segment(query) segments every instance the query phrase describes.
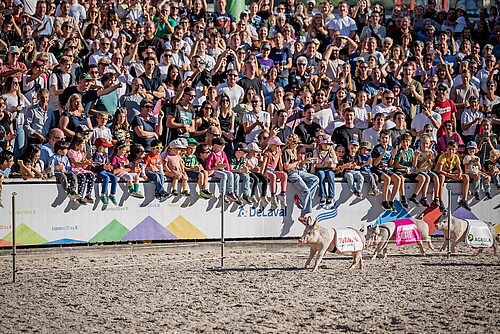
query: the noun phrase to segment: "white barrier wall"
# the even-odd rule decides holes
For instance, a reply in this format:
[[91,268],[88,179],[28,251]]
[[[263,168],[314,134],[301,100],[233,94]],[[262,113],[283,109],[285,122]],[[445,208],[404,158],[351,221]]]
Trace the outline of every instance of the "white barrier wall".
[[[150,182],[142,184],[141,189],[146,195],[146,199],[136,199],[127,195],[125,184],[120,184],[118,192],[119,206],[110,205],[103,211],[101,202],[97,201],[92,205],[81,206],[67,199],[60,186],[52,182],[29,183],[21,181],[15,181],[3,185],[3,203],[6,208],[0,209],[0,246],[12,246],[11,194],[16,191],[16,244],[21,245],[37,245],[151,240],[206,239],[220,239],[221,208],[219,199],[203,200],[195,196],[170,198],[162,203],[153,198],[153,186]],[[232,204],[225,209],[225,238],[248,238],[293,237],[301,235],[304,226],[296,220],[301,212],[293,205],[294,187],[289,184],[286,208],[255,207],[245,206],[240,208]],[[312,217],[319,219],[324,226],[352,226],[357,228],[364,224],[381,223],[392,219],[418,215],[424,211],[424,207],[415,207],[411,205],[409,210],[404,210],[397,201],[398,212],[385,211],[380,207],[381,197],[366,196],[366,187],[363,199],[357,199],[349,191],[346,183],[337,182],[335,188],[338,207],[330,209],[317,209],[319,199],[317,193],[314,201],[315,207]],[[492,200],[478,202],[472,199],[471,203],[473,216],[485,221],[500,222],[498,191],[494,190]],[[462,216],[471,214],[462,209],[457,209],[456,199],[460,192],[460,184],[451,183],[454,215]],[[425,210],[424,220],[433,228],[432,224],[440,215],[439,210],[433,206]],[[407,198],[412,192],[415,184],[406,184]],[[94,197],[98,198],[100,185],[95,186]],[[217,193],[216,183],[211,183],[211,191]],[[195,184],[191,184],[191,193],[195,194]]]

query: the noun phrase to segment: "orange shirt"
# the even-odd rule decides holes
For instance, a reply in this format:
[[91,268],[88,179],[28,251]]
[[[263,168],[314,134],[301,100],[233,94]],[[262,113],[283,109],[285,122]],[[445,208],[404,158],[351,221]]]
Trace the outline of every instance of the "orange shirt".
[[150,152],[144,157],[144,163],[146,167],[147,170],[154,166],[159,169],[161,167],[162,163],[162,159],[160,155],[159,154],[155,155],[154,154]]

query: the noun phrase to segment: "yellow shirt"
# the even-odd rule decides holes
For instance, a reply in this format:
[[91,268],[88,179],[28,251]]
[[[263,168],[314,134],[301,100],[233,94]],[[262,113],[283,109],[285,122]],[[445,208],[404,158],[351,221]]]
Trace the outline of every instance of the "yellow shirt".
[[457,154],[453,154],[451,157],[446,151],[439,156],[435,169],[436,173],[438,170],[438,166],[442,164],[442,169],[441,169],[443,172],[452,173],[459,164],[460,166],[460,160]]

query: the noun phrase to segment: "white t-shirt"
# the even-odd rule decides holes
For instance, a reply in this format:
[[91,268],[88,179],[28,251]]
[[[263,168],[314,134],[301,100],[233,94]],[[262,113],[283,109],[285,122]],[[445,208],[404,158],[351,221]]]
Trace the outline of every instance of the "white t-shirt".
[[[475,119],[479,117],[483,118],[484,120],[484,116],[482,112],[477,111],[474,113],[468,108],[463,111],[461,118],[461,124],[467,124],[471,122]],[[480,125],[480,122],[474,122],[467,130],[463,130],[463,135],[467,136],[471,136],[475,134],[476,127]]]
[[243,99],[244,95],[244,89],[236,83],[234,87],[230,88],[227,84],[228,83],[222,83],[218,85],[217,84],[216,91],[218,95],[225,93],[223,94],[225,94],[229,96],[231,107],[233,108],[239,104],[240,99]]
[[[424,114],[422,113],[418,113],[414,118],[411,123],[411,128],[418,132],[422,131],[427,124],[431,124],[432,126],[432,123],[428,117]],[[440,114],[433,111],[431,111],[431,117],[441,124],[442,120],[442,118]],[[433,127],[433,131],[432,134],[433,140],[437,142],[437,129]],[[420,135],[415,138],[420,139]]]
[[352,107],[355,112],[355,115],[354,126],[360,129],[364,129],[368,128],[369,125],[368,120],[368,115],[371,111],[371,107],[369,105],[365,105],[365,107],[364,108],[360,108],[356,105]]
[[330,134],[333,133],[334,128],[330,129],[332,127],[334,127],[334,120],[333,113],[331,108],[326,108],[316,112],[313,121],[321,126],[321,128],[325,129],[325,133],[326,132]]
[[392,119],[387,119],[388,115],[391,113],[396,111],[396,107],[394,106],[387,106],[381,103],[382,104],[378,104],[373,108],[372,113],[372,117],[379,113],[383,113],[386,118],[386,122],[384,124],[383,128],[386,129],[390,129],[396,126]]
[[[270,117],[269,113],[265,111],[261,111],[258,113],[251,111],[245,113],[243,117],[243,123],[246,123],[247,125],[251,125],[260,119],[266,127],[270,127]],[[257,138],[259,134],[263,128],[260,126],[255,126],[247,135],[246,133],[245,140],[246,144],[249,144],[253,142],[257,143],[258,142]]]
[[344,17],[345,18],[336,17],[329,22],[328,24],[328,28],[329,30],[333,30],[340,31],[342,36],[350,36],[351,31],[355,31],[358,29],[354,20],[348,16]]
[[[58,85],[58,80],[56,74],[52,73],[49,77],[49,91],[50,87],[54,86],[55,89],[63,89],[67,88],[70,84],[71,77],[69,73],[63,74],[61,75],[62,77],[63,88],[59,88]],[[58,98],[59,97],[50,92],[49,99],[49,109],[54,110],[58,108],[58,102],[59,102]]]
[[380,132],[375,131],[373,128],[374,127],[372,127],[364,130],[363,129],[362,136],[362,141],[367,141],[371,143],[373,147],[378,144],[379,144],[379,140]]

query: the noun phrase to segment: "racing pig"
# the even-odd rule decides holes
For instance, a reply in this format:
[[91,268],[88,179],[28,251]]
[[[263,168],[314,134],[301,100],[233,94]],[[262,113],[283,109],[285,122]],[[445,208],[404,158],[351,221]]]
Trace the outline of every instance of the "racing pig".
[[[321,227],[317,221],[312,225],[310,217],[303,233],[303,234],[299,239],[299,243],[308,244],[310,245],[310,251],[309,256],[303,268],[307,269],[312,259],[316,254],[316,258],[314,266],[313,272],[317,271],[320,263],[326,252],[329,251],[340,253],[337,248],[336,234],[341,230],[347,230],[345,229],[337,229]],[[356,232],[359,237],[355,237],[363,246],[358,250],[351,252],[353,260],[348,270],[352,270],[357,263],[361,270],[363,266],[362,253],[365,244],[365,240],[363,230],[359,231],[348,228],[348,230],[352,230]]]
[[[372,260],[376,258],[378,254],[382,252],[384,260],[387,256],[388,247],[389,241],[395,240],[395,236],[394,233],[396,229],[396,223],[390,221],[377,226],[367,226],[366,242],[367,246],[376,245],[375,251],[372,256]],[[423,247],[423,241],[428,244],[429,249],[434,250],[429,233],[429,226],[422,219],[414,218],[409,218],[417,227],[421,235],[421,239],[417,243],[421,254],[425,256],[425,251]]]
[[[464,220],[451,216],[450,223],[450,233],[451,249],[451,253],[455,253],[457,242],[465,242],[465,238],[467,233],[468,227],[468,222]],[[435,228],[443,232],[446,239],[448,232],[448,216],[442,216],[435,224]],[[495,256],[497,254],[497,250],[498,244],[497,238],[493,237],[493,244],[492,248]],[[496,231],[494,225],[490,223],[487,223],[493,236],[496,236]],[[446,250],[447,244],[447,240],[445,239],[440,249],[440,251]],[[484,248],[479,248],[478,252],[476,255],[482,252]]]

